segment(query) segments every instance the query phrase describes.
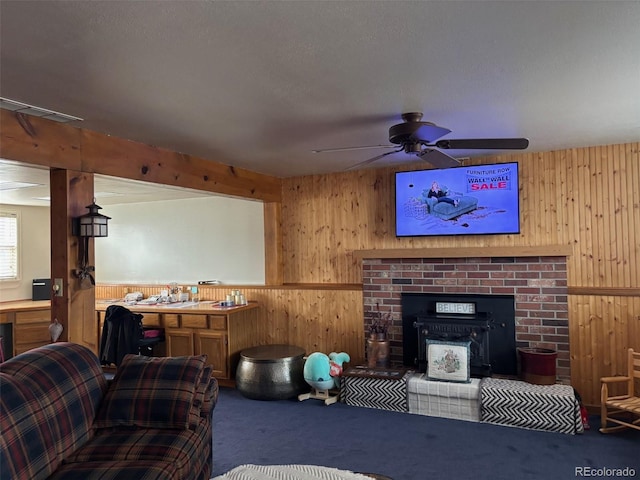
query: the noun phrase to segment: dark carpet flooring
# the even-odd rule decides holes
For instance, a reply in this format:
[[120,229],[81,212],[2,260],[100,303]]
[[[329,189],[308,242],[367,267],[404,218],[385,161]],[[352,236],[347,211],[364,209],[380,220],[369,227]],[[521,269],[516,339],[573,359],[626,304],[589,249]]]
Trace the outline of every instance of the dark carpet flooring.
[[[640,479],[640,430],[605,435],[598,433],[599,417],[590,417],[591,429],[580,435],[545,432],[349,406],[339,403],[327,406],[320,400],[311,399],[301,402],[296,400],[262,401],[246,399],[236,389],[221,388],[219,400],[214,412],[213,476],[219,475],[241,464],[305,464],[320,465],[361,472],[378,472],[396,480],[509,479],[579,479],[585,471],[591,473],[591,478],[615,477],[616,469],[635,469],[635,478]],[[608,474],[594,477],[594,473]]]

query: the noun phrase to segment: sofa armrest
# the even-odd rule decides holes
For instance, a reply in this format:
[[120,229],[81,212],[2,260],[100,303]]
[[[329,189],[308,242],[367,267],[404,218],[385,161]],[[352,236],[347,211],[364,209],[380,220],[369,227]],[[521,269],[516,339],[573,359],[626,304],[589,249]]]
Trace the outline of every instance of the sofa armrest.
[[202,405],[201,404],[200,415],[202,418],[206,418],[210,417],[218,399],[219,390],[219,386],[218,382],[215,377],[211,376],[206,388]]

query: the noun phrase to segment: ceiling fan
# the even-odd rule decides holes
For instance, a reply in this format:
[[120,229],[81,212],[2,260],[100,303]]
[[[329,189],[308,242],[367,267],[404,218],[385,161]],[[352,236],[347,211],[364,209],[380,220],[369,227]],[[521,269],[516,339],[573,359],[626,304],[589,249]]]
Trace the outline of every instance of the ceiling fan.
[[393,145],[378,145],[324,149],[311,151],[315,153],[324,153],[375,148],[393,148],[394,150],[365,160],[346,169],[350,170],[364,166],[389,155],[403,151],[409,154],[413,154],[439,168],[451,167],[460,165],[461,161],[439,150],[477,150],[482,149],[515,150],[527,149],[530,140],[523,138],[464,139],[453,139],[437,140],[451,132],[448,128],[441,127],[431,122],[422,121],[423,114],[419,112],[411,112],[402,114],[403,123],[391,126],[389,130],[389,140]]

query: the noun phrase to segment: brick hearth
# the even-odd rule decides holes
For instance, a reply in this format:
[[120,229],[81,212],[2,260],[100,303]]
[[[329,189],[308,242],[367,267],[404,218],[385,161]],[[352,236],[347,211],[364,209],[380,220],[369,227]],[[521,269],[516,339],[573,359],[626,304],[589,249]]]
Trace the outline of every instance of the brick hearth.
[[[402,334],[401,293],[495,294],[513,295],[515,299],[515,330],[517,347],[536,347],[553,349],[558,352],[557,367],[557,378],[564,383],[570,382],[570,370],[566,256],[533,256],[529,257],[500,257],[425,259],[387,259],[363,258],[363,292],[365,313],[374,310],[378,304],[382,312],[392,312],[392,325],[390,329],[391,351],[391,363],[395,366],[402,365]],[[369,316],[365,315],[365,332],[368,331]]]

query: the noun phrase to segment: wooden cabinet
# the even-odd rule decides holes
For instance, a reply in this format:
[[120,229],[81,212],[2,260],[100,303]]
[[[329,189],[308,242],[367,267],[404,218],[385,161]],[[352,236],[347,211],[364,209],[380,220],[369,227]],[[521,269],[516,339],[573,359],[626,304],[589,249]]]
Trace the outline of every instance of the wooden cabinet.
[[[186,313],[177,315],[177,322],[178,328],[165,327],[165,335],[167,343],[167,355],[171,356],[192,355],[207,355],[207,363],[213,366],[213,373],[216,378],[231,379],[231,373],[229,369],[229,357],[227,335],[227,318],[223,315],[214,315],[199,313]],[[170,316],[171,324],[175,326],[175,319]]]
[[[8,302],[0,306],[2,313],[2,323],[8,323],[12,324],[12,333],[13,341],[11,350],[14,356],[34,348],[51,343],[49,328],[51,320],[51,310],[49,301],[17,301],[15,302]],[[7,351],[10,349],[5,345]]]
[[[127,308],[143,315],[143,325],[148,326],[159,326],[165,329],[166,356],[207,355],[207,363],[213,366],[213,375],[224,382],[220,384],[232,385],[241,350],[255,345],[258,305],[252,302],[248,305],[231,308],[223,308],[202,304],[193,307],[175,308],[160,306],[149,307],[135,306]],[[101,333],[106,307],[98,305],[97,316]]]
[[14,329],[14,354],[16,355],[37,347],[51,343],[51,339],[49,329],[51,312],[49,308],[45,310],[21,311],[15,312]]

